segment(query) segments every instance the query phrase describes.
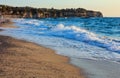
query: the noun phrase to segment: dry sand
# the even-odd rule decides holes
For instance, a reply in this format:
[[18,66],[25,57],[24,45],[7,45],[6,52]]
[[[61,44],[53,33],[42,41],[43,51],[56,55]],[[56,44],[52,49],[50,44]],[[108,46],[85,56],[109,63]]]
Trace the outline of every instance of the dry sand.
[[[77,67],[73,66],[68,63],[69,59],[66,57],[55,54],[54,51],[48,48],[43,47],[32,43],[20,40],[15,39],[10,37],[4,36],[0,36],[0,78],[84,78],[83,75],[83,73]],[[11,27],[11,25],[7,24],[8,25]]]

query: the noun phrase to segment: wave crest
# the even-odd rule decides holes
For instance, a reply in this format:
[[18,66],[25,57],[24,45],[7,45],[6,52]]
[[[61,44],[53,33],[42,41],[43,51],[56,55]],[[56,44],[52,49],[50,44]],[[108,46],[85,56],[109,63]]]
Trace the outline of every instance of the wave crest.
[[43,21],[32,19],[33,20],[29,19],[30,20],[23,19],[19,19],[14,22],[16,22],[20,24],[32,26],[32,27],[34,26],[38,26],[40,30],[35,32],[43,32],[38,34],[40,34],[44,36],[45,35],[47,35],[52,36],[65,38],[79,41],[84,42],[88,44],[104,48],[110,51],[114,51],[115,52],[120,53],[120,41],[119,41],[112,39],[111,39],[107,37],[101,37],[94,33],[89,31],[90,30],[86,30],[76,26],[65,26],[65,25],[61,23],[62,24],[58,24],[55,22],[56,23],[49,21]]
[[112,39],[110,39],[106,37],[100,37],[94,33],[88,31],[79,27],[73,26],[64,26],[63,24],[59,24],[51,30],[54,32],[50,35],[59,36],[60,37],[69,38],[75,40],[77,40],[87,43],[91,45],[98,46],[104,48],[108,49],[106,50],[114,51],[120,53],[120,42]]

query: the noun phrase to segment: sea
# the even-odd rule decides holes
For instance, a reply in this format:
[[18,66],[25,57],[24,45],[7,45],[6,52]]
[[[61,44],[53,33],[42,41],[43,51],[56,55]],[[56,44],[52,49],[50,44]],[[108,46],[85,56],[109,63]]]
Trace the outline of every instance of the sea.
[[62,55],[70,57],[81,58],[89,59],[102,60],[107,60],[111,61],[120,62],[120,18],[109,17],[99,18],[83,18],[75,17],[72,17],[68,18],[52,18],[34,19],[15,19],[11,20],[16,24],[14,25],[18,27],[16,28],[0,28],[6,30],[0,33],[1,34],[2,34],[24,40],[36,43],[40,45],[42,45],[46,47],[51,48],[57,52],[55,53]]
[[1,31],[0,34],[1,35],[10,36],[14,38],[31,42],[35,43],[39,45],[53,49],[58,54],[69,57],[70,59],[70,63],[83,69],[86,74],[87,77],[90,78],[119,78],[120,74],[120,18],[118,17],[106,17],[96,18],[98,17],[92,18],[84,18],[74,17],[70,17],[68,18],[52,18],[32,19],[27,19],[23,18],[15,19],[12,20],[17,27],[15,28],[4,28],[0,27],[0,29],[2,29],[5,31]]

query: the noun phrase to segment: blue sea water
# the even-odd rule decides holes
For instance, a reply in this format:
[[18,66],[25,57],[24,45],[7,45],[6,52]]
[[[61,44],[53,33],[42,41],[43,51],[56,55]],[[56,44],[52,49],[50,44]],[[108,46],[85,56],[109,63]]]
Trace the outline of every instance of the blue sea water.
[[5,30],[6,31],[2,31],[0,34],[11,36],[16,38],[25,40],[33,42],[53,49],[59,54],[71,57],[80,58],[94,59],[101,60],[106,60],[115,61],[119,62],[120,60],[120,18],[74,18],[70,17],[72,18],[55,18],[37,19],[15,19],[13,20],[18,27],[16,28],[0,28]]

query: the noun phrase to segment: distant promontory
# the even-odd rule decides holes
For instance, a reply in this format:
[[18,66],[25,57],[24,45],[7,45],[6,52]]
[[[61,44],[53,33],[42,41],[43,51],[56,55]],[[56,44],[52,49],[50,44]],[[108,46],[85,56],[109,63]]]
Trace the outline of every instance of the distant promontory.
[[0,17],[1,15],[6,16],[11,16],[21,18],[51,18],[66,17],[82,17],[86,18],[93,17],[103,17],[103,14],[101,12],[97,11],[87,10],[83,8],[79,8],[75,9],[74,8],[68,9],[69,8],[65,9],[56,9],[52,8],[50,9],[44,8],[40,8],[26,7],[15,7],[4,5],[0,5]]

